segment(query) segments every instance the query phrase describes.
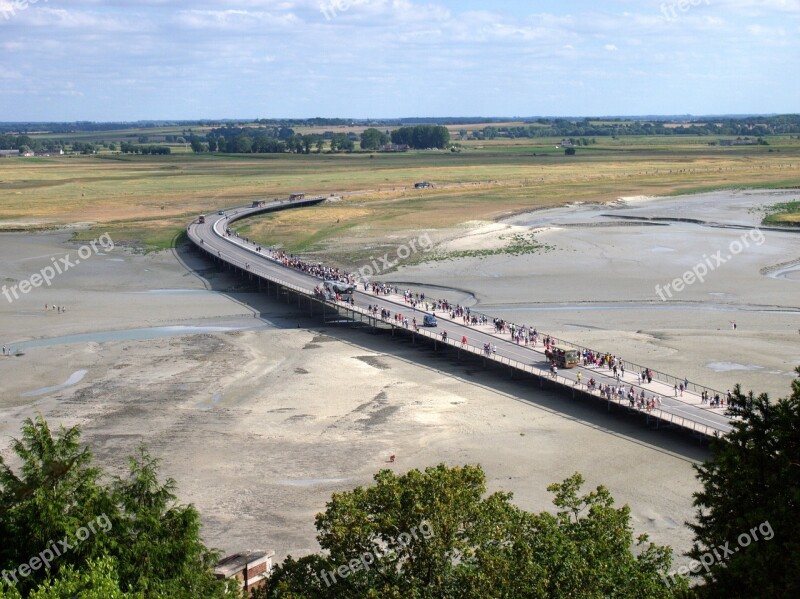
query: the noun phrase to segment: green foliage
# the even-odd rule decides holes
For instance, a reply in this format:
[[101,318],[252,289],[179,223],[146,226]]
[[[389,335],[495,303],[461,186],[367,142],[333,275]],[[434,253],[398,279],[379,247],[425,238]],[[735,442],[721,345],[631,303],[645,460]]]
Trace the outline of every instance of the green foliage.
[[134,599],[134,594],[125,593],[121,590],[114,566],[114,561],[108,557],[100,560],[90,560],[84,570],[77,570],[72,566],[67,567],[59,578],[48,580],[29,595],[29,599]]
[[216,553],[208,551],[200,540],[200,515],[193,506],[176,505],[176,482],[170,478],[161,486],[157,475],[159,461],[151,456],[144,446],[140,446],[136,455],[129,458],[129,473],[125,479],[117,479],[113,486],[113,495],[116,505],[120,506],[121,515],[113,530],[118,543],[117,550],[120,577],[124,586],[141,591],[153,591],[171,597],[214,597],[222,587],[210,574],[210,570],[219,557]]
[[800,226],[800,199],[787,202],[779,203],[771,206],[766,209],[766,215],[761,223],[767,225]]
[[330,142],[331,151],[344,151],[349,152],[354,150],[355,144],[345,133],[335,133]]
[[91,451],[80,445],[79,427],[61,428],[54,435],[41,415],[23,422],[21,439],[13,441],[12,449],[22,464],[17,474],[0,457],[0,539],[0,566],[6,584],[14,583],[15,589],[5,596],[15,597],[18,591],[22,597],[127,597],[120,589],[142,598],[194,599],[239,596],[215,578],[210,568],[217,561],[217,554],[208,550],[201,542],[199,515],[194,507],[176,504],[175,480],[169,479],[162,485],[157,476],[158,463],[143,446],[129,461],[129,474],[108,485],[101,484],[102,472],[92,465]]
[[[704,597],[792,597],[800,593],[800,499],[800,380],[795,379],[790,397],[771,402],[766,394],[745,396],[737,385],[728,411],[736,417],[731,433],[713,443],[711,460],[696,468],[704,489],[694,495],[697,509],[697,524],[690,524],[695,534],[695,543],[690,554],[696,561],[709,551],[714,558],[707,571],[698,573],[707,583],[698,590]],[[751,537],[745,547],[745,536]],[[760,539],[752,541],[753,533]],[[732,554],[719,548],[726,547]]]
[[413,148],[420,149],[436,148],[443,149],[448,146],[450,139],[450,134],[448,129],[444,126],[424,125],[419,125],[412,127],[405,127],[392,131],[391,136],[392,143],[399,145],[407,145]]
[[390,141],[390,136],[375,128],[368,128],[361,134],[360,145],[363,150],[376,150],[389,143]]
[[325,513],[316,516],[319,543],[325,553],[294,560],[289,556],[271,577],[269,589],[257,597],[329,598],[387,597],[391,598],[554,597],[672,597],[685,590],[685,581],[679,581],[671,591],[659,575],[671,566],[671,549],[652,545],[641,536],[637,557],[630,553],[633,541],[628,508],[615,509],[610,494],[602,487],[582,497],[579,493],[583,480],[578,473],[560,485],[550,486],[559,514],[529,514],[512,505],[510,494],[499,492],[486,496],[486,478],[479,465],[450,469],[441,465],[421,471],[415,470],[399,476],[386,469],[375,475],[376,485],[333,495]]
[[[113,514],[115,508],[108,494],[99,484],[100,470],[91,465],[92,457],[89,450],[80,446],[80,432],[78,426],[67,429],[61,427],[54,437],[47,423],[40,415],[35,420],[25,419],[22,428],[22,438],[13,441],[12,449],[22,462],[21,472],[17,474],[0,458],[0,538],[7,541],[0,544],[0,566],[9,571],[27,562],[55,542],[65,539],[71,544],[75,544],[75,531],[102,514]],[[93,536],[90,542],[80,543],[53,563],[52,571],[57,573],[61,567],[71,564],[82,564],[106,544],[104,539]],[[23,593],[44,580],[46,571],[41,566],[19,582],[19,588]]]

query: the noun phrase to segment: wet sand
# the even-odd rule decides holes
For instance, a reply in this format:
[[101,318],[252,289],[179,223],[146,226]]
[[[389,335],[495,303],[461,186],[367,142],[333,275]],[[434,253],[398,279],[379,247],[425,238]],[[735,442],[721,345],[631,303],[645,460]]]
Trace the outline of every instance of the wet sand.
[[[298,556],[317,549],[312,519],[334,492],[368,484],[378,468],[401,470],[438,464],[482,463],[492,489],[512,491],[519,506],[536,512],[552,507],[545,487],[580,470],[591,485],[606,484],[619,502],[631,505],[635,530],[686,551],[692,535],[682,522],[692,518],[691,496],[698,488],[691,465],[707,455],[702,447],[521,383],[508,380],[506,374],[356,330],[327,328],[289,307],[241,287],[241,283],[185,252],[133,255],[120,248],[97,257],[11,304],[0,302],[3,344],[19,347],[23,356],[0,359],[4,391],[0,406],[3,457],[22,419],[40,412],[53,423],[80,424],[99,461],[113,473],[121,473],[127,456],[144,440],[163,461],[163,474],[177,479],[181,501],[195,503],[202,515],[205,541],[226,551],[261,548]],[[751,273],[792,248],[791,242],[769,237],[760,256],[743,255],[740,267],[719,270],[713,291],[738,293],[714,302],[732,307],[724,310],[700,308],[687,300],[710,294],[710,288],[687,289],[686,307],[652,309],[652,282],[673,274],[673,266],[650,274],[644,250],[624,251],[636,227],[607,228],[608,242],[589,247],[592,231],[554,227],[547,233],[558,250],[547,255],[437,263],[396,273],[420,283],[436,281],[475,293],[478,307],[582,340],[657,361],[665,370],[722,383],[752,375],[756,387],[788,389],[789,375],[734,369],[744,367],[789,371],[793,360],[800,363],[800,347],[784,326],[798,328],[792,305],[797,281]],[[72,248],[63,234],[0,235],[0,266],[8,284],[21,280]],[[669,239],[642,238],[641,247],[675,247],[677,255],[688,250],[678,233]],[[779,306],[785,313],[740,310],[743,304]],[[742,326],[735,334],[726,328],[731,313]],[[45,303],[66,305],[65,314],[44,310]],[[597,252],[569,252],[570,242]],[[563,306],[589,301],[598,303],[578,309]]]
[[[470,304],[474,309],[518,323],[531,325],[558,337],[620,355],[629,360],[725,391],[738,382],[746,389],[765,391],[776,397],[787,395],[800,355],[800,233],[758,229],[763,213],[759,207],[798,197],[798,192],[719,192],[679,198],[633,198],[610,205],[580,205],[542,211],[509,219],[505,231],[486,225],[497,234],[487,237],[480,226],[474,228],[479,247],[493,245],[501,234],[534,232],[537,240],[556,249],[536,254],[459,259],[403,268],[385,278],[421,288],[433,284],[454,289],[429,288],[428,294]],[[702,263],[708,267],[708,275],[677,292],[671,283]],[[454,242],[462,248],[468,235]]]

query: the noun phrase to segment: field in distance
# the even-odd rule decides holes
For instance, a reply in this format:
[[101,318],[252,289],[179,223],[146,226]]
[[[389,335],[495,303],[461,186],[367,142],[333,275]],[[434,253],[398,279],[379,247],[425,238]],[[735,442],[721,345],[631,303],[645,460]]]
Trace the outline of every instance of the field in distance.
[[[83,222],[91,226],[76,233],[83,239],[108,231],[116,241],[147,249],[169,248],[188,222],[200,214],[247,203],[256,198],[286,197],[292,192],[343,196],[316,208],[264,217],[248,223],[245,231],[266,244],[279,244],[292,251],[319,255],[343,264],[362,257],[353,239],[404,236],[410,231],[450,229],[471,221],[492,221],[511,214],[574,202],[606,202],[624,196],[677,194],[724,188],[797,187],[800,183],[800,141],[787,136],[766,138],[769,146],[722,147],[709,145],[710,137],[708,136],[596,138],[595,144],[578,147],[575,156],[565,156],[559,139],[502,139],[458,142],[460,151],[415,151],[403,153],[300,154],[197,154],[176,152],[168,156],[133,156],[106,152],[93,156],[0,159],[0,229],[11,230],[51,228]],[[798,223],[798,202],[790,202],[766,216],[775,224]],[[414,181],[432,181],[434,188],[414,190]],[[113,133],[94,133],[95,138],[112,139]]]

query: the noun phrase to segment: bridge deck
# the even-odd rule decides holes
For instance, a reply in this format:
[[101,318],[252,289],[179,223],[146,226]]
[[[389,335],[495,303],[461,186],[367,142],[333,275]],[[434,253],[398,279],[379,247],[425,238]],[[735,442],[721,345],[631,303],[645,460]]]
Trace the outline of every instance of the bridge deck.
[[[311,301],[331,306],[371,325],[407,330],[409,334],[422,336],[522,372],[550,381],[576,393],[590,394],[609,403],[629,406],[628,398],[610,399],[586,387],[590,378],[594,378],[598,385],[616,385],[617,381],[612,372],[606,368],[581,367],[559,371],[556,377],[552,377],[542,344],[536,347],[517,344],[506,335],[498,335],[491,324],[475,326],[464,324],[440,311],[435,314],[440,321],[436,330],[421,328],[415,332],[394,319],[394,314],[401,314],[411,322],[415,317],[419,324],[427,312],[406,303],[403,297],[392,295],[378,295],[361,291],[354,293],[354,305],[324,300],[314,294],[314,289],[321,283],[320,279],[282,264],[264,251],[258,252],[254,243],[225,235],[225,228],[232,222],[260,213],[316,205],[325,198],[311,198],[297,201],[276,201],[257,208],[238,208],[223,215],[206,216],[206,224],[192,223],[186,231],[193,243],[213,257],[229,264],[252,276],[266,280],[306,297]],[[648,398],[658,395],[662,406],[651,409],[630,408],[640,411],[656,422],[667,423],[707,436],[727,433],[731,428],[731,420],[724,414],[724,408],[713,408],[702,404],[698,386],[676,398],[673,385],[676,378],[658,372],[652,383],[639,383],[635,372],[627,371],[622,379],[625,388],[634,387],[637,397],[643,389]],[[369,305],[391,311],[392,317],[388,320],[377,317],[367,311]],[[484,344],[496,345],[496,352],[485,353]],[[447,331],[448,339],[442,342],[441,331]],[[461,343],[464,336],[468,342]]]

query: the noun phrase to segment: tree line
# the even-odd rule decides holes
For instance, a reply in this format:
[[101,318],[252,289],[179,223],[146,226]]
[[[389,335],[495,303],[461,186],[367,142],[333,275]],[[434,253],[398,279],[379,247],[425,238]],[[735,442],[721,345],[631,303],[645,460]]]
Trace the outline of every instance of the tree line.
[[445,148],[449,145],[450,135],[446,127],[422,125],[413,127],[406,127],[390,132],[383,132],[375,128],[368,128],[360,135],[353,133],[330,132],[300,135],[290,128],[284,127],[229,127],[214,129],[204,136],[192,135],[189,140],[194,153],[213,152],[238,153],[301,153],[310,154],[312,149],[320,154],[325,147],[326,141],[331,152],[352,152],[355,148],[355,143],[359,142],[361,150],[377,150],[390,143],[407,146],[418,149],[437,148]]
[[[497,126],[491,125],[472,131],[472,135],[478,139],[512,138],[575,137],[668,136],[688,135],[697,136],[757,136],[796,134],[800,133],[800,115],[785,115],[787,116],[750,118],[724,118],[709,122],[701,122],[685,124],[674,124],[662,121],[633,121],[623,120],[597,123],[589,119],[578,120],[556,119],[540,119],[533,123],[515,126]],[[467,130],[462,130],[462,137],[466,134]]]

